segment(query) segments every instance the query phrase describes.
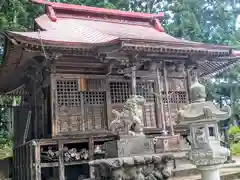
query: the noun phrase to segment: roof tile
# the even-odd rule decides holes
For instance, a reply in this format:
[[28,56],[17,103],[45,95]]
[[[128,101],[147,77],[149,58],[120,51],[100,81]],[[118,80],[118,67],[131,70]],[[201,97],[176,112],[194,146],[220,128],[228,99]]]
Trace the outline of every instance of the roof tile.
[[130,24],[124,23],[118,23],[105,21],[101,21],[92,19],[78,19],[62,18],[58,18],[57,22],[54,22],[49,19],[47,15],[43,15],[36,19],[37,24],[42,28],[50,32],[49,30],[58,30],[62,29],[66,32],[66,27],[73,29],[78,29],[83,26],[87,27],[93,31],[97,31],[106,35],[117,37],[121,39],[132,39],[150,41],[159,41],[184,42],[184,40],[181,40],[173,37],[164,32],[160,32],[153,27],[149,24],[143,25],[139,25],[128,23]]

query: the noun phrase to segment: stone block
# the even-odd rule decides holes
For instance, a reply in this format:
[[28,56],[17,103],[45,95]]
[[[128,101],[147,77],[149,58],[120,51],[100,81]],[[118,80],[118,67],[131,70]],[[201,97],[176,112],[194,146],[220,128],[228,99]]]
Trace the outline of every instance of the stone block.
[[154,144],[153,139],[145,137],[146,136],[135,136],[131,137],[127,136],[129,137],[122,137],[118,140],[105,143],[104,148],[106,152],[106,156],[107,158],[120,157],[127,157],[137,155],[149,154],[153,154],[154,152]]
[[175,135],[171,136],[163,136],[155,137],[155,152],[158,153],[169,151],[179,151],[181,149],[180,140],[180,135]]

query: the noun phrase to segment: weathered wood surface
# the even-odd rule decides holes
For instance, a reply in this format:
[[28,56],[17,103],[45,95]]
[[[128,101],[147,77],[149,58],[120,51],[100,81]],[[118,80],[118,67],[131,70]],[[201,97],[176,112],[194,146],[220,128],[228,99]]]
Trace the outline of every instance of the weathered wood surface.
[[[117,81],[110,78],[106,81],[105,77],[90,75],[77,75],[65,74],[64,76],[57,74],[52,80],[52,85],[55,90],[51,97],[54,99],[52,106],[54,113],[52,116],[52,136],[68,134],[78,134],[79,132],[83,132],[99,130],[107,130],[109,124],[113,118],[111,114],[112,109],[121,109],[123,105],[132,94],[131,81],[127,79],[121,79],[121,75]],[[162,120],[156,117],[159,112],[156,108],[157,104],[156,98],[154,93],[159,94],[154,87],[156,86],[156,76],[154,79],[144,80],[136,80],[136,93],[144,97],[147,101],[143,109],[144,121],[145,127],[149,127],[156,128],[160,123],[156,121]],[[162,88],[163,98],[163,107],[164,109],[162,117],[164,117],[166,122],[170,125],[169,121],[173,120],[174,123],[176,116],[175,116],[177,109],[186,104],[187,100],[186,88],[185,86],[184,79],[179,80],[180,84],[177,84],[177,80],[172,79],[169,83],[168,94]],[[85,82],[84,89],[82,89],[82,82]],[[169,115],[169,110],[172,115]],[[81,80],[85,79],[85,81]],[[161,87],[163,87],[162,83]]]

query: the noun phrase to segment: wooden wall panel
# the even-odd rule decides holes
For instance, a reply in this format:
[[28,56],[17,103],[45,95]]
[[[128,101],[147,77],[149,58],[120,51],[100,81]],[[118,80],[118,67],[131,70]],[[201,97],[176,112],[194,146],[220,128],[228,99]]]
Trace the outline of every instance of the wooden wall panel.
[[[14,114],[14,146],[17,146],[23,143],[24,139],[24,133],[26,126],[27,119],[29,111],[29,109],[20,108],[16,108],[14,112],[15,116]],[[32,139],[33,137],[32,125],[33,125],[31,120],[31,122],[29,128],[27,137],[26,141]]]
[[[124,104],[131,95],[131,80],[120,78],[106,78],[105,76],[89,75],[79,75],[73,74],[61,75],[57,74],[53,83],[55,83],[56,95],[55,104],[56,102],[56,107],[52,106],[52,111],[55,111],[56,119],[56,135],[62,135],[70,133],[74,134],[94,130],[104,130],[108,129],[108,126],[114,118],[112,110],[117,108],[121,112]],[[145,126],[153,128],[157,127],[156,116],[158,109],[156,109],[156,95],[154,95],[155,87],[155,80],[137,79],[137,94],[143,96],[147,102],[143,109],[144,122]],[[175,114],[175,111],[179,108],[179,104],[187,104],[187,94],[184,79],[169,79],[169,89],[168,96],[170,104],[174,104],[175,108],[171,108],[171,113]],[[166,93],[162,90],[164,104],[167,102]],[[52,123],[54,126],[54,121],[52,118]],[[164,116],[166,116],[166,111],[165,109]]]
[[71,77],[73,78],[66,78],[62,77],[56,79],[56,97],[57,95],[56,104],[56,108],[57,122],[56,135],[62,135],[70,133],[76,134],[88,131],[98,130],[102,130],[106,129],[106,105],[105,107],[106,99],[105,80],[101,79],[83,78]]
[[149,103],[145,104],[145,105],[143,109],[143,110],[144,126],[147,127],[155,128],[157,127],[156,124],[156,116],[155,107],[155,103]]
[[14,165],[13,172],[13,179],[16,180],[39,180],[41,179],[36,179],[33,177],[35,173],[34,174],[33,167],[34,167],[33,163],[33,158],[31,158],[35,155],[33,154],[34,150],[34,145],[33,147],[31,143],[26,143],[16,147],[13,151],[13,167]]

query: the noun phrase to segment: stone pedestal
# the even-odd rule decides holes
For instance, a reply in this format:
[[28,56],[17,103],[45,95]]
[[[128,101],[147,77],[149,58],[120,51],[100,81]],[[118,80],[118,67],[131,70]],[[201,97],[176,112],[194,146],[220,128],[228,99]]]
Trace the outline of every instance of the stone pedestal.
[[104,147],[106,154],[106,158],[125,157],[127,157],[137,155],[143,155],[154,154],[154,144],[153,139],[146,138],[146,136],[121,136],[119,140],[108,142],[107,141],[104,145]]
[[202,166],[198,167],[198,168],[201,173],[202,180],[220,180],[220,175],[219,168],[220,170],[220,165],[214,165],[212,166]]
[[169,135],[165,136],[161,136],[153,138],[155,139],[155,152],[158,153],[173,151],[179,151],[181,149],[180,144],[180,135]]

